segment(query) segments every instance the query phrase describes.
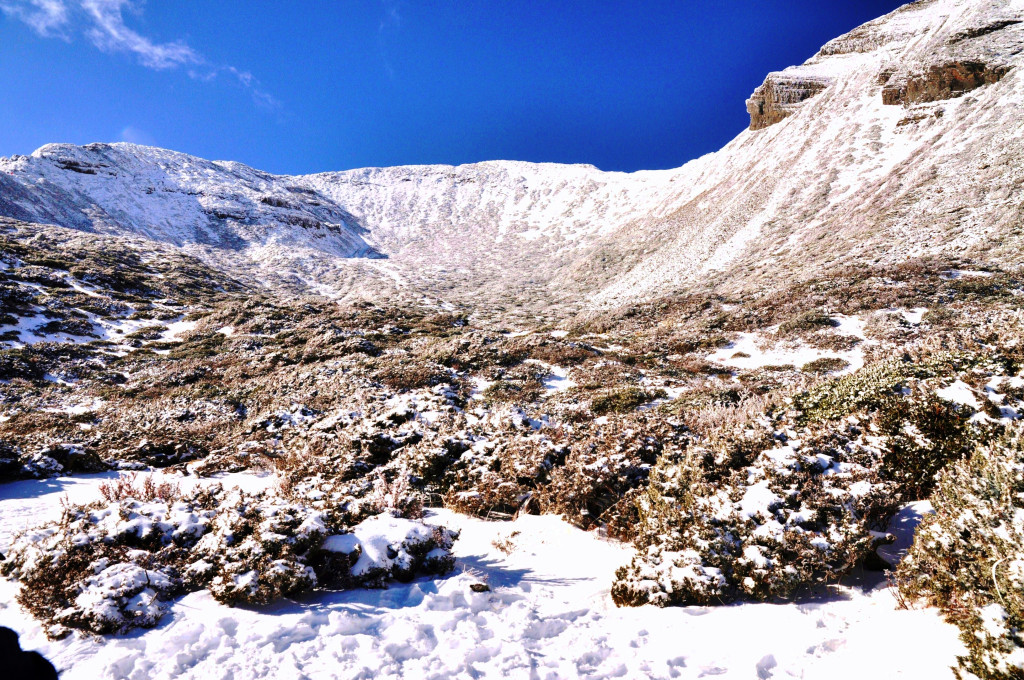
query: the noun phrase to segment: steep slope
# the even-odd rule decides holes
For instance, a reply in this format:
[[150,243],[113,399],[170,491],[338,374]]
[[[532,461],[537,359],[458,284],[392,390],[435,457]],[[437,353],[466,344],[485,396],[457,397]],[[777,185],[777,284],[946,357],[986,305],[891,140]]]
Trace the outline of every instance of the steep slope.
[[[625,243],[640,242],[653,252],[602,291],[603,301],[644,297],[662,288],[715,280],[733,287],[765,286],[784,278],[807,277],[840,263],[886,263],[926,254],[955,253],[993,261],[1015,261],[1021,247],[1021,227],[1024,222],[1024,145],[1019,121],[1024,113],[1024,23],[1024,1],[928,0],[908,5],[833,41],[806,63],[769,76],[748,102],[753,124],[714,157],[681,169],[700,190],[665,219],[639,219],[602,244],[611,253],[621,252]],[[583,281],[593,273],[583,264],[574,275]]]
[[955,254],[996,264],[1017,261],[1024,221],[1024,133],[1018,123],[1024,111],[1024,0],[920,0],[829,42],[805,64],[770,74],[746,103],[752,125],[720,151],[666,172],[610,173],[592,167],[508,162],[356,170],[295,177],[269,175],[235,163],[211,162],[172,152],[131,145],[45,146],[30,157],[0,158],[0,215],[92,231],[141,235],[180,246],[237,277],[343,297],[391,297],[509,311],[565,313],[581,305],[615,305],[692,288],[768,289],[849,263],[885,264],[923,255]]
[[387,256],[408,285],[428,289],[435,285],[447,299],[505,299],[520,304],[574,301],[581,294],[578,285],[558,290],[549,283],[562,269],[579,261],[600,238],[614,239],[618,230],[641,215],[650,215],[673,186],[675,171],[612,173],[583,165],[570,166],[501,161],[459,166],[433,166],[366,169],[293,178],[345,207],[370,231],[366,239]]

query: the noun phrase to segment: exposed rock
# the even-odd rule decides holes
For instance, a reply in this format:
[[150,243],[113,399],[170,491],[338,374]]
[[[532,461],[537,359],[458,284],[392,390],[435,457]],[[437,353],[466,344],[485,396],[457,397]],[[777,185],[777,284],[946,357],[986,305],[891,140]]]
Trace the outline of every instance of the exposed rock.
[[871,52],[893,42],[910,39],[914,36],[914,32],[898,33],[886,33],[878,30],[875,24],[871,23],[854,30],[849,33],[834,39],[825,44],[818,53],[819,57]]
[[781,121],[794,113],[800,103],[818,94],[832,83],[830,78],[811,76],[792,76],[781,73],[773,73],[768,76],[763,84],[756,89],[746,104],[751,117],[750,130],[763,129]]
[[887,105],[908,105],[951,99],[988,84],[996,83],[1010,71],[1010,66],[1000,65],[992,66],[978,61],[957,61],[941,65],[930,66],[924,73],[900,74],[891,77],[882,90],[883,103]]
[[983,26],[970,28],[959,33],[954,36],[949,40],[949,44],[955,44],[987,35],[1024,22],[1019,19],[1003,19]]

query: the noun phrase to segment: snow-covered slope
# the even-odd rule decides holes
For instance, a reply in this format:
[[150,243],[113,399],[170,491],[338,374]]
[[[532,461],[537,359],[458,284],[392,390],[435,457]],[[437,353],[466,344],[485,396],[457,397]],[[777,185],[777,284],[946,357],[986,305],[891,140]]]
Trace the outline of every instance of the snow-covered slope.
[[1019,123],[1024,112],[1024,3],[1019,0],[921,0],[832,41],[805,64],[769,76],[748,103],[754,129],[744,132],[711,158],[684,167],[688,180],[701,188],[695,199],[683,201],[667,219],[643,219],[616,234],[611,250],[640,239],[652,253],[602,292],[605,298],[642,296],[660,287],[690,283],[718,273],[732,285],[769,283],[783,276],[806,277],[838,264],[889,262],[939,251],[1016,262],[1024,219],[1024,132]]
[[[137,235],[182,247],[237,273],[245,273],[251,263],[281,264],[311,256],[376,258],[381,256],[363,240],[360,228],[344,209],[304,187],[237,163],[208,161],[177,152],[129,144],[92,144],[80,147],[67,144],[49,144],[30,155],[0,159],[0,214],[35,222],[48,223],[104,234]],[[266,267],[261,273],[287,281],[288,266]]]
[[391,259],[409,285],[425,286],[444,281],[444,295],[457,298],[461,288],[479,299],[570,300],[579,296],[579,285],[557,289],[549,284],[558,273],[579,263],[602,238],[614,240],[620,229],[641,216],[659,215],[659,206],[673,191],[678,171],[650,171],[627,174],[603,172],[591,166],[498,161],[460,166],[411,166],[320,174],[296,179],[347,208],[369,232],[368,240]]
[[615,304],[697,285],[770,287],[775,282],[818,274],[837,264],[886,263],[926,254],[951,253],[995,262],[1016,260],[1024,221],[1024,131],[1019,124],[1024,108],[1024,0],[920,0],[827,43],[809,62],[769,76],[747,102],[752,125],[721,150],[668,172],[608,173],[592,167],[508,162],[356,170],[299,177],[272,176],[235,163],[210,162],[181,154],[133,145],[45,146],[31,156],[0,160],[0,214],[88,230],[140,234],[183,246],[225,269],[334,295],[404,293],[409,297],[492,305],[500,300],[513,307],[585,300],[590,304]]

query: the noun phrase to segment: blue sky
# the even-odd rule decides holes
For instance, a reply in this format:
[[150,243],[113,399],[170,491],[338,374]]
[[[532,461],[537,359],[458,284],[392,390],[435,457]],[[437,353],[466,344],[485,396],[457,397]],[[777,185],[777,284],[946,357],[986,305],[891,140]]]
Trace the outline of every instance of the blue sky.
[[825,41],[902,4],[896,1],[868,0],[850,3],[791,0],[731,1],[674,0],[506,1],[349,0],[276,2],[258,0],[202,2],[119,0],[0,0],[0,155],[29,152],[47,142],[137,141],[217,159],[236,160],[273,172],[292,173],[400,164],[461,163],[493,159],[591,163],[608,171],[674,167],[725,144],[748,124],[744,100],[767,72],[806,60]]

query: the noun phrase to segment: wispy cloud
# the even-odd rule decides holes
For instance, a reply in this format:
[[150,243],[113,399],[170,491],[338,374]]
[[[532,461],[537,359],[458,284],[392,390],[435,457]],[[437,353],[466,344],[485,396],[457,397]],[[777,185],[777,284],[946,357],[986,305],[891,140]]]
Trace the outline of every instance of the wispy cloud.
[[134,126],[128,125],[121,130],[119,137],[120,141],[149,146],[156,146],[157,142],[150,134]]
[[0,9],[7,15],[22,20],[42,36],[68,38],[62,29],[69,23],[69,12],[64,0],[1,0]]
[[183,41],[157,42],[130,28],[125,22],[125,13],[141,13],[142,3],[131,0],[0,0],[0,12],[23,22],[41,36],[70,40],[81,34],[96,48],[109,53],[123,53],[133,55],[142,66],[159,70],[186,68],[189,78],[208,81],[223,75],[230,78],[249,92],[257,104],[270,108],[277,108],[280,102],[262,89],[257,79],[250,73],[231,66],[213,64]]
[[125,26],[123,11],[127,9],[131,10],[135,8],[128,0],[80,0],[79,5],[87,15],[91,25],[85,32],[90,41],[99,49],[108,52],[124,52],[136,55],[141,63],[149,68],[166,69],[186,64],[202,63],[203,58],[182,42],[156,43]]
[[379,23],[377,37],[378,47],[384,68],[391,80],[395,79],[395,71],[389,57],[387,45],[388,33],[397,33],[401,28],[403,19],[400,10],[398,0],[381,0],[384,13]]

